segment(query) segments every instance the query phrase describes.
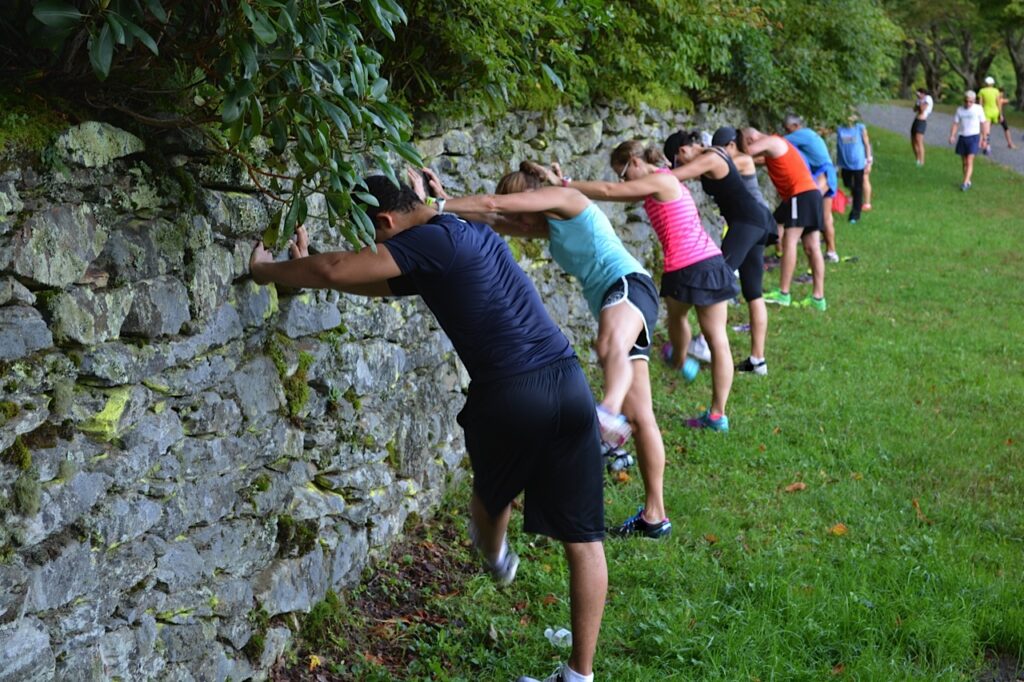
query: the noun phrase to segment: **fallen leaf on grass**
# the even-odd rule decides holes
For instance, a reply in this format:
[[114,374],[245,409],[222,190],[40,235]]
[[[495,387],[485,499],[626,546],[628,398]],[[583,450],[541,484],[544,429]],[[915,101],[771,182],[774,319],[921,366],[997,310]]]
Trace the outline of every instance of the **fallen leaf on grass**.
[[801,491],[807,488],[807,484],[801,481],[797,481],[785,487],[785,492],[790,493]]
[[557,599],[554,594],[549,593],[543,598],[542,603],[546,605],[552,605],[556,603]]
[[625,483],[630,480],[630,476],[624,471],[618,471],[615,475],[615,480],[620,483]]
[[858,481],[863,480],[863,476],[864,475],[859,472],[852,472],[850,477],[854,480]]
[[531,620],[529,616],[524,615],[520,618],[519,625],[522,627],[528,626],[530,624]]
[[1011,446],[1014,444],[1014,440],[1011,438],[1007,438],[1005,442],[1005,443],[1007,446]]
[[371,652],[363,652],[360,654],[366,662],[371,663],[378,666],[384,666],[384,660],[380,657],[376,655]]
[[712,545],[716,544],[719,540],[715,534],[711,533],[708,533],[703,536],[705,540],[708,544]]
[[308,668],[311,673],[313,671],[322,665],[322,661],[319,656],[315,655],[310,655],[309,660]]
[[778,427],[778,426],[774,428],[772,432],[773,434],[777,435],[781,433],[781,427]]
[[926,516],[923,512],[920,505],[918,500],[915,497],[912,501],[912,505],[915,510],[918,520],[929,525],[933,524],[933,521]]
[[845,666],[842,662],[837,664],[832,667],[832,675],[837,676],[842,675],[845,670]]
[[763,443],[761,443],[760,445],[759,443],[758,450],[761,452],[766,452],[766,445]]
[[843,523],[837,523],[829,529],[829,533],[835,536],[842,536],[848,533],[848,527]]

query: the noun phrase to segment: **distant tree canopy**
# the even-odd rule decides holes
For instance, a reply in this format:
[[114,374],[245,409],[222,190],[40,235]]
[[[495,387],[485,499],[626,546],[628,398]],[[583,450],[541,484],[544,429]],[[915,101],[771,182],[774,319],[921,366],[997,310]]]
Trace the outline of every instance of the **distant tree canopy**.
[[[408,140],[414,117],[424,112],[450,117],[480,110],[494,115],[512,108],[544,109],[610,99],[681,109],[707,102],[745,109],[755,120],[775,124],[786,111],[794,110],[813,120],[832,122],[844,118],[852,105],[879,94],[883,77],[893,72],[903,35],[876,0],[832,0],[827,4],[791,0],[238,0],[8,0],[0,5],[0,75],[23,91],[54,94],[159,127],[197,127],[212,150],[245,160],[256,185],[281,202],[280,235],[287,235],[307,216],[307,195],[317,191],[327,196],[327,220],[340,225],[353,245],[372,243],[373,227],[357,202],[367,157],[394,177],[393,161],[420,162]],[[272,153],[256,158],[251,150],[265,139]]]
[[1011,63],[1016,82],[1014,102],[1018,108],[1024,108],[1024,0],[884,0],[885,9],[904,32],[900,58],[899,88],[901,96],[907,96],[920,68],[925,86],[934,94],[940,96],[948,90],[978,89],[999,57],[1005,51]]

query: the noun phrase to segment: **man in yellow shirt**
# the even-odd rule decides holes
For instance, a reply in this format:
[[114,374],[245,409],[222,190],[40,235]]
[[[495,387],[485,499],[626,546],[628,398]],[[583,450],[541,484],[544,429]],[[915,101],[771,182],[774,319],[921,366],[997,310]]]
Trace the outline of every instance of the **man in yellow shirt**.
[[[992,124],[999,124],[1000,112],[999,100],[1000,94],[998,89],[994,87],[995,81],[993,77],[989,76],[985,78],[986,86],[978,91],[978,96],[979,102],[984,110],[985,116],[989,124],[986,128],[991,129]],[[989,132],[985,129],[982,139],[981,146],[983,154],[987,155],[990,154],[990,149]]]

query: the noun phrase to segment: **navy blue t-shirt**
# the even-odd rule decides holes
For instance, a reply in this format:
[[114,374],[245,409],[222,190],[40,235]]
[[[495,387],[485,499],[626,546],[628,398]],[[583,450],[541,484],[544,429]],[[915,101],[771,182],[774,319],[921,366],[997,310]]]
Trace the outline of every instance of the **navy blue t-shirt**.
[[420,294],[450,339],[473,380],[490,381],[537,369],[575,354],[568,340],[547,313],[533,284],[515,262],[505,241],[486,225],[467,222],[451,214],[440,214],[424,224],[406,230],[384,242],[403,275],[388,282],[395,295]]

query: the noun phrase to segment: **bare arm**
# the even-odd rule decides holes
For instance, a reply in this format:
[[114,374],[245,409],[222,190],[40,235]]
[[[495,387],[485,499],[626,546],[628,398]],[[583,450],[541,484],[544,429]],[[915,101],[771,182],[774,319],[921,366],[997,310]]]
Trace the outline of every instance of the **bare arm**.
[[873,154],[870,139],[867,130],[866,126],[862,128],[862,140],[865,148],[866,156],[866,161],[868,165],[871,165],[873,161]]
[[562,187],[544,187],[533,191],[499,195],[492,194],[484,195],[474,195],[449,199],[446,204],[446,209],[459,213],[465,211],[479,213],[551,213],[560,218],[570,218],[580,214],[590,203],[580,192]]
[[616,183],[601,181],[572,181],[569,186],[578,190],[591,199],[626,202],[633,202],[642,200],[653,195],[658,201],[670,201],[678,198],[681,194],[678,183],[673,175],[662,173],[651,173],[639,179]]
[[672,174],[680,181],[695,179],[705,174],[709,174],[715,179],[720,179],[728,174],[728,166],[716,153],[709,151],[682,166],[672,169]]
[[295,288],[328,288],[361,295],[392,296],[387,280],[400,276],[401,272],[385,245],[378,245],[376,252],[367,247],[358,252],[336,252],[308,255],[308,238],[305,228],[301,227],[297,230],[297,238],[291,249],[293,259],[282,262],[274,262],[273,257],[261,242],[256,245],[250,258],[250,274],[258,284],[274,283]]
[[493,230],[501,234],[515,237],[530,238],[549,238],[549,228],[545,220],[542,224],[534,225],[514,220],[502,215],[494,215],[494,220],[488,222]]

